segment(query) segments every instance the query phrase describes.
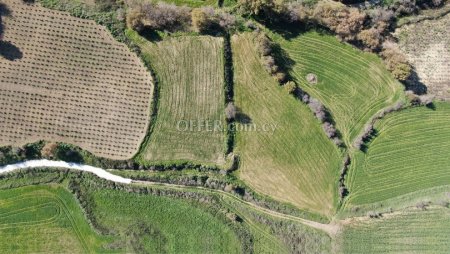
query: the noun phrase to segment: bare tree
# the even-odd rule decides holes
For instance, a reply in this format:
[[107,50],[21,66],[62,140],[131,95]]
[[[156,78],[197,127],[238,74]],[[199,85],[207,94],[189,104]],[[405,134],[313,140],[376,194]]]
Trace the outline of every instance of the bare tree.
[[235,119],[237,112],[237,110],[234,104],[235,103],[229,102],[231,103],[228,103],[225,109],[225,113],[227,120],[230,120]]

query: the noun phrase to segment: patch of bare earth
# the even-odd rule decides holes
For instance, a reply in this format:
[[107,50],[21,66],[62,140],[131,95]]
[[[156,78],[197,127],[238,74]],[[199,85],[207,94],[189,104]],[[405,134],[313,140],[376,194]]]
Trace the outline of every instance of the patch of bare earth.
[[419,82],[427,86],[428,93],[435,94],[437,98],[444,100],[450,100],[450,37],[449,33],[450,29],[450,13],[441,18],[434,20],[426,20],[413,24],[404,26],[397,30],[395,34],[399,40],[399,44],[401,48],[406,54],[413,65],[417,74],[415,78],[415,82]]
[[24,5],[21,0],[3,0],[12,14],[2,19],[5,26],[3,38],[9,46],[0,50],[7,50],[6,57],[0,57],[0,131],[0,146],[11,145],[19,145],[40,140],[45,140],[70,143],[81,147],[99,156],[115,159],[126,159],[132,157],[137,151],[146,133],[150,117],[150,105],[153,88],[151,76],[136,55],[130,52],[126,45],[115,41],[106,29],[92,21],[75,18],[63,12],[46,9],[36,5]]

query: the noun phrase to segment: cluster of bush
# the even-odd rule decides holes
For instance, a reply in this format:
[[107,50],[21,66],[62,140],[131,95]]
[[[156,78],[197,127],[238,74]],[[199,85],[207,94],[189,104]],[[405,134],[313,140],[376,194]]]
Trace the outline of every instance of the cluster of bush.
[[263,32],[257,29],[255,31],[256,35],[255,40],[265,68],[267,72],[273,76],[277,82],[281,85],[291,94],[309,106],[309,107],[313,112],[315,116],[322,124],[323,129],[328,137],[338,146],[342,145],[342,142],[339,137],[339,134],[332,123],[331,116],[327,111],[323,104],[317,99],[313,98],[304,91],[299,88],[295,82],[289,79],[288,72],[285,68],[279,66],[283,66],[283,64],[278,64],[282,57],[279,51],[280,47],[274,42]]
[[287,71],[283,68],[283,64],[279,64],[280,59],[279,52],[277,52],[279,49],[278,45],[271,40],[265,33],[259,30],[255,30],[256,35],[255,38],[257,46],[265,67],[266,71],[272,75],[278,83],[282,85],[285,84],[288,78]]
[[[302,2],[294,2],[286,3],[281,1],[269,0],[240,0],[241,12],[268,24],[277,24],[280,26],[292,26],[308,25],[325,27],[335,34],[340,39],[350,43],[364,50],[380,53],[390,70],[396,78],[402,81],[406,80],[411,74],[411,66],[401,52],[393,47],[392,39],[390,37],[390,32],[397,17],[414,13],[419,9],[424,7],[437,6],[442,4],[442,0],[426,0],[422,1],[404,0],[393,1],[393,4],[387,7],[377,7],[366,10],[362,10],[354,7],[350,7],[340,2],[329,0],[318,1],[315,5],[308,1]],[[266,62],[271,63],[270,58]]]
[[173,4],[169,4],[162,2],[147,2],[143,3],[139,2],[135,2],[131,4],[126,17],[126,22],[128,27],[141,33],[144,29],[148,29],[172,32],[183,31],[189,31],[193,30],[200,33],[208,34],[224,32],[230,31],[236,28],[237,21],[235,16],[221,10],[216,10],[211,7],[191,8],[184,6],[177,6]]

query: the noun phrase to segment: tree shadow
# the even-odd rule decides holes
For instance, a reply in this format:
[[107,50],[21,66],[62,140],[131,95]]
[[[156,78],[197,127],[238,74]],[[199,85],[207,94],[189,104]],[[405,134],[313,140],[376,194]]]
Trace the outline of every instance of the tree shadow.
[[9,42],[5,41],[0,41],[0,56],[1,56],[6,59],[12,61],[19,59],[23,58],[23,54],[19,48]]
[[284,39],[289,40],[296,37],[300,34],[305,32],[309,30],[308,25],[302,23],[298,24],[299,23],[292,24],[288,24],[280,22],[278,23],[266,24],[266,27],[270,29],[272,31],[282,36]]
[[379,135],[379,131],[376,129],[372,129],[372,130],[369,135],[365,138],[363,140],[363,144],[361,145],[361,149],[360,149],[363,153],[367,153],[370,143]]
[[149,41],[156,42],[157,42],[162,40],[162,38],[155,30],[147,28],[146,28],[138,34],[140,35]]
[[237,108],[236,116],[235,117],[235,121],[242,124],[251,124],[252,122],[252,120],[249,115],[246,114],[242,112],[243,111],[239,108]]
[[407,90],[413,91],[414,93],[418,95],[422,95],[427,93],[427,86],[423,83],[421,82],[420,78],[417,73],[415,68],[413,67],[411,71],[411,73],[408,79],[404,82],[405,88]]
[[436,106],[433,102],[426,105],[427,108],[432,110],[435,111],[436,111]]
[[4,31],[4,26],[3,22],[2,17],[6,16],[10,16],[11,15],[11,11],[10,10],[5,3],[0,3],[0,39],[1,41]]
[[294,79],[291,74],[293,68],[296,63],[289,55],[278,43],[274,43],[272,47],[272,56],[274,57],[275,63],[280,63],[278,66],[280,70],[286,74],[286,79],[288,80],[292,80]]
[[11,12],[7,5],[4,3],[0,3],[0,16],[10,16],[11,14]]

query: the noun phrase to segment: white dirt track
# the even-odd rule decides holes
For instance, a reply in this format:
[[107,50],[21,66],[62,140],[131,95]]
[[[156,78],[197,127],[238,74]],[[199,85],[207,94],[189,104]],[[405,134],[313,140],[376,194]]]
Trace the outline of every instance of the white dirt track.
[[94,174],[101,178],[115,182],[120,183],[129,184],[133,183],[131,179],[121,177],[121,176],[114,175],[101,168],[94,167],[92,166],[66,162],[62,161],[54,161],[43,159],[41,160],[32,160],[18,163],[5,166],[0,168],[0,174],[10,172],[21,169],[45,167],[58,168],[66,168],[76,170],[89,172]]

